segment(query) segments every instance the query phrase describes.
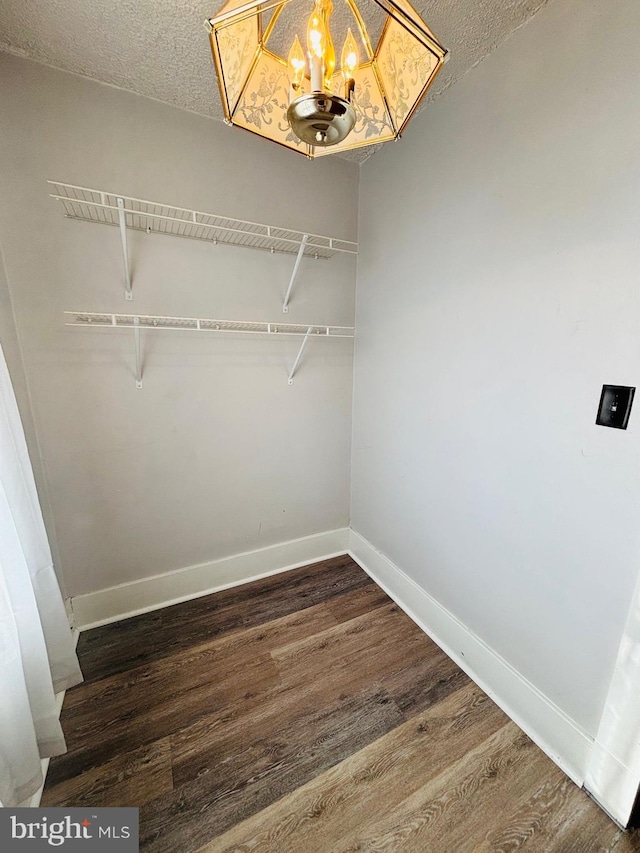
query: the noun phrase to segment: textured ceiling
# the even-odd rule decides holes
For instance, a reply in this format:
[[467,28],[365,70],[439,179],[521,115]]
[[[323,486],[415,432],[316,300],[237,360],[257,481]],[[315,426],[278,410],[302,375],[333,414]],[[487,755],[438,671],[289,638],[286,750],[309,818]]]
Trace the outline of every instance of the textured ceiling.
[[[223,0],[0,0],[0,50],[7,51],[165,102],[190,111],[217,119],[223,116],[207,35],[202,22],[216,13]],[[414,5],[436,36],[450,52],[450,59],[438,76],[425,101],[433,99],[480,61],[549,0],[415,0]],[[357,161],[365,160],[376,149],[372,146],[341,155]],[[311,0],[305,0],[301,19],[306,22],[306,8],[311,8]],[[333,0],[337,16],[343,0]],[[362,0],[362,6],[374,0]]]

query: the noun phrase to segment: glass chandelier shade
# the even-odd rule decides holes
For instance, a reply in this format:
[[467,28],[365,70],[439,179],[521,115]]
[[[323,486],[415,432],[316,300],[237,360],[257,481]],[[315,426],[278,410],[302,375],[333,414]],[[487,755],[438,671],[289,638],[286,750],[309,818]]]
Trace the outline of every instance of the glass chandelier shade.
[[[226,121],[312,158],[399,138],[446,59],[446,51],[407,0],[360,0],[360,9],[354,0],[335,0],[341,5],[332,21],[333,0],[228,0],[215,16],[206,22]],[[340,51],[340,64],[338,68],[332,30]]]

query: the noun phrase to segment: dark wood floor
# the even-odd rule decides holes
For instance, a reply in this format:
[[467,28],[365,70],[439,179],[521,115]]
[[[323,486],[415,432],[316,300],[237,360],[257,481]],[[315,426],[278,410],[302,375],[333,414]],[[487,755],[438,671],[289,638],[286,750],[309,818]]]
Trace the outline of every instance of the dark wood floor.
[[341,557],[81,634],[78,650],[86,681],[66,694],[62,717],[69,753],[52,760],[42,803],[49,806],[140,806],[141,849],[150,853],[254,851],[261,853],[346,853],[350,851],[414,851],[418,853],[483,853],[521,850],[566,853],[627,853],[640,850],[640,839],[621,831],[470,681],[348,557]]

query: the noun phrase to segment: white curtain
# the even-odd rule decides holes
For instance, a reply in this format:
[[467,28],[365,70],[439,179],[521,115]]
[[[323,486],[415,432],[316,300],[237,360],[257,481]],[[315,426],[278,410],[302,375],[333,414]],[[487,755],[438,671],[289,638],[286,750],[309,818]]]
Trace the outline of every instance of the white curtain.
[[41,759],[63,753],[66,747],[57,712],[55,694],[80,682],[82,678],[62,598],[55,574],[22,427],[4,356],[0,346],[0,805],[11,806],[22,803],[38,790],[42,783]]

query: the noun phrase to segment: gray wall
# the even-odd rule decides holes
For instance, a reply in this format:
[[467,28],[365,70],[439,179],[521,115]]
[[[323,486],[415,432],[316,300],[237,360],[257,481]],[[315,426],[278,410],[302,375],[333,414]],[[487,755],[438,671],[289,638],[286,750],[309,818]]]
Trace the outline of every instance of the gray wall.
[[400,145],[389,146],[362,167],[361,183],[351,520],[353,526],[590,733],[595,734],[638,570],[640,551],[640,402],[625,433],[594,425],[602,383],[640,383],[639,192],[640,188],[640,80],[637,57],[640,5],[634,0],[555,0],[471,73],[415,119]]
[[[336,159],[311,163],[225,125],[3,54],[0,58],[0,179],[2,183],[0,234],[44,469],[44,482],[53,510],[47,529],[57,545],[67,593],[74,595],[348,525],[352,352],[350,341],[313,341],[292,387],[285,380],[300,343],[295,339],[143,332],[144,388],[136,391],[133,379],[133,343],[130,333],[65,328],[63,310],[78,310],[282,321],[281,303],[293,263],[291,257],[152,235],[133,235],[131,250],[135,302],[124,301],[118,229],[65,220],[58,204],[48,198],[47,178],[298,229],[357,239],[358,166]],[[353,324],[355,263],[349,259],[326,261],[305,261],[287,322]]]

